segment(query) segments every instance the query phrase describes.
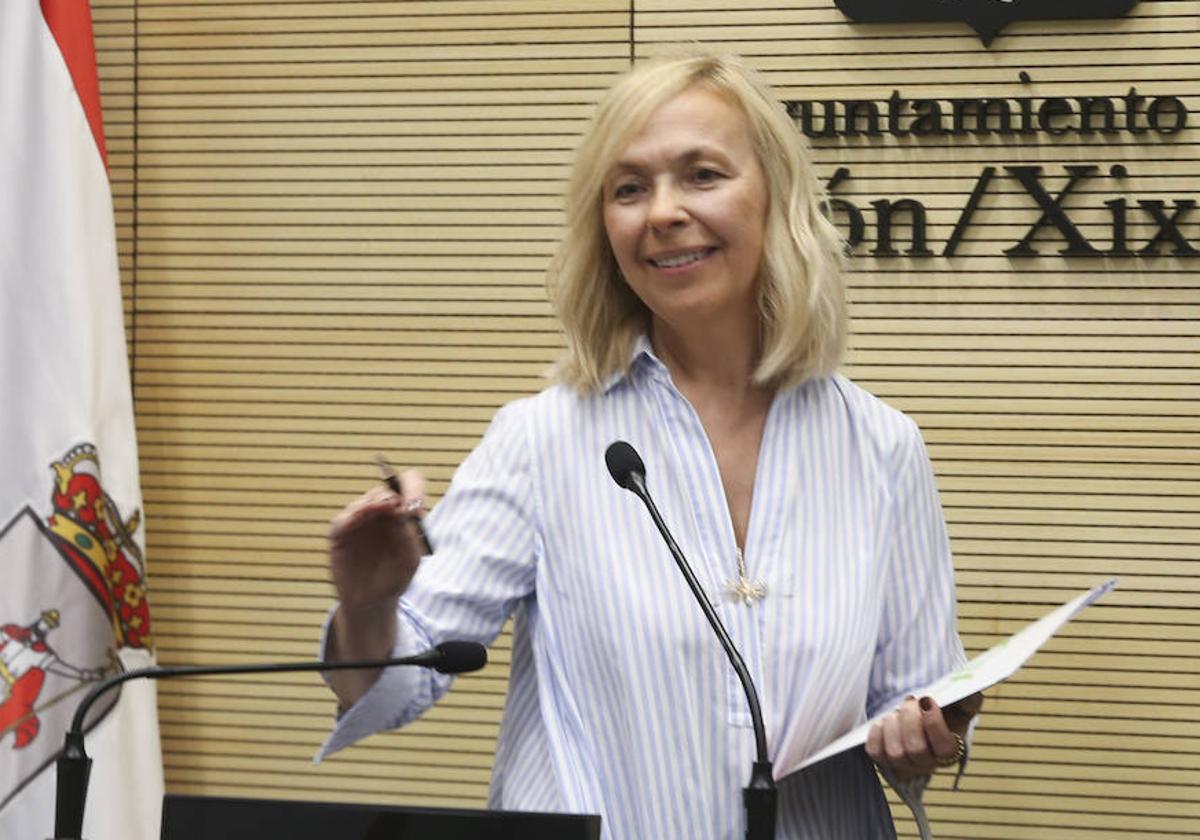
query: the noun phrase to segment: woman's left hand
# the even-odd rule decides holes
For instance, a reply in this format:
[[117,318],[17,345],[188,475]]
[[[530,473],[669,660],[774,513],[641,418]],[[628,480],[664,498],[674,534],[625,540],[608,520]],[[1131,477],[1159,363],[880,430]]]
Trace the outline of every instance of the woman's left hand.
[[866,742],[867,753],[879,766],[889,768],[899,780],[929,775],[939,767],[954,764],[961,756],[960,745],[971,719],[983,701],[981,695],[975,694],[947,707],[945,713],[929,696],[919,699],[909,696],[902,705],[872,726]]

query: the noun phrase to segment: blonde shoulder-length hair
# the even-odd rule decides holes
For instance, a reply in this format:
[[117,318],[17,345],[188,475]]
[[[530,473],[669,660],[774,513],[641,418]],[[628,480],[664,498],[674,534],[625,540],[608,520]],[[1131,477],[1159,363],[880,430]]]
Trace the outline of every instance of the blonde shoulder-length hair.
[[624,281],[608,241],[603,220],[602,183],[620,155],[659,106],[696,85],[726,98],[745,114],[770,194],[758,288],[761,352],[753,378],[758,385],[784,386],[833,372],[844,351],[848,326],[842,272],[844,243],[822,210],[826,196],[815,175],[803,137],[769,88],[738,58],[706,54],[695,54],[640,64],[618,80],[601,101],[576,153],[566,195],[566,230],[547,276],[550,296],[565,332],[566,349],[550,376],[583,392],[597,392],[612,375],[626,370],[636,337],[650,328],[649,311]]

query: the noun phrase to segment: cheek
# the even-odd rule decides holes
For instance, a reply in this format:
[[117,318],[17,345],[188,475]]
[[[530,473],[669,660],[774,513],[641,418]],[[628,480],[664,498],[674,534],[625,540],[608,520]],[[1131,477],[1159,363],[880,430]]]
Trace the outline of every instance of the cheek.
[[744,243],[748,250],[761,254],[765,240],[766,230],[767,209],[763,203],[756,199],[746,200],[740,204],[732,221],[737,226],[739,239]]
[[606,236],[610,247],[619,262],[623,264],[635,256],[640,228],[632,218],[630,213],[622,212],[623,208],[606,209],[604,216],[604,224]]
[[691,208],[693,216],[715,233],[729,239],[744,242],[754,239],[765,226],[765,205],[760,196],[740,191],[734,194],[712,194],[694,202]]
[[737,219],[748,228],[764,229],[768,210],[768,200],[761,190],[753,189],[745,192],[739,199]]

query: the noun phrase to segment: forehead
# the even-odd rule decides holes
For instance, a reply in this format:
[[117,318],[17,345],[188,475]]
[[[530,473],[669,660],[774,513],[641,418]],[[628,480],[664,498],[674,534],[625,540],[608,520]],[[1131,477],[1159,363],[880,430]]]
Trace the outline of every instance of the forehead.
[[757,156],[748,120],[742,108],[726,97],[702,87],[692,87],[667,100],[652,111],[642,126],[636,130],[617,156],[614,166],[643,163],[658,158],[672,158],[706,152],[720,154],[733,159]]

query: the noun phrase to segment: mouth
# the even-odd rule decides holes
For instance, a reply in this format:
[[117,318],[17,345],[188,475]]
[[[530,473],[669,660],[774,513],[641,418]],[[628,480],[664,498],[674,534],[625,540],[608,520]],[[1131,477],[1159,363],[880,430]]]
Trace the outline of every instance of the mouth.
[[705,259],[717,250],[715,247],[702,247],[686,251],[681,251],[647,258],[647,262],[657,268],[664,269],[676,269],[685,267]]

